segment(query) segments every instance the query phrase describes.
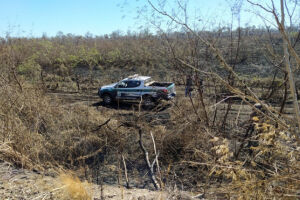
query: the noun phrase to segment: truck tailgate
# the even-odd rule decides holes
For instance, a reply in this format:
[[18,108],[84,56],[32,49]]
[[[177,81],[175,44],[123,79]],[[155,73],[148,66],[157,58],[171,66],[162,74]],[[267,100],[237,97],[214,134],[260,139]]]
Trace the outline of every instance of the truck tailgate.
[[175,88],[175,84],[173,83],[167,87],[167,89],[170,94],[174,93],[175,94],[176,93]]

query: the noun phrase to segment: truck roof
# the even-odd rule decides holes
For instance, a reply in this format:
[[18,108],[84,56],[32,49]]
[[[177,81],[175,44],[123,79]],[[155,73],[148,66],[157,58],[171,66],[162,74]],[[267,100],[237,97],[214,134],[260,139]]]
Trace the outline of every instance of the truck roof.
[[130,76],[124,79],[125,80],[139,80],[143,81],[148,79],[152,77],[148,76],[141,76],[137,74]]

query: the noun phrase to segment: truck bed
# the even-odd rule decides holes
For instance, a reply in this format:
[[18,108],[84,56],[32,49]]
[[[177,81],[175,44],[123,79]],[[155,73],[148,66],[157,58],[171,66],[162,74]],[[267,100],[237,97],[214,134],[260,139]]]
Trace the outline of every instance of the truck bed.
[[149,85],[149,86],[158,87],[168,87],[173,83],[167,82],[154,82]]

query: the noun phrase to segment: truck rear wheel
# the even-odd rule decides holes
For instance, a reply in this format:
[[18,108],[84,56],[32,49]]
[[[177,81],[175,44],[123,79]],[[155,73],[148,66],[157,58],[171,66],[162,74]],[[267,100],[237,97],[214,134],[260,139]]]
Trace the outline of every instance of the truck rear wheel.
[[154,99],[153,101],[152,97],[148,96],[144,96],[146,97],[143,97],[143,105],[147,108],[152,107],[150,106],[154,106]]

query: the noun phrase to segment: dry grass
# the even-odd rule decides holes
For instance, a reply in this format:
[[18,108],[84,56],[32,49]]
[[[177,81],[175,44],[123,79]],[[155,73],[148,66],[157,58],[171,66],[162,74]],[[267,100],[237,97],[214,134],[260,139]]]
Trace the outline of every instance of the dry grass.
[[[158,124],[154,112],[142,112],[122,111],[105,108],[96,108],[81,104],[64,105],[58,100],[45,95],[42,90],[27,83],[23,83],[23,92],[16,85],[5,81],[0,83],[0,159],[13,163],[25,168],[40,170],[51,167],[61,167],[75,170],[80,168],[84,169],[80,177],[93,180],[96,174],[91,173],[90,177],[86,176],[88,169],[97,171],[101,165],[116,166],[120,153],[125,154],[130,174],[133,170],[141,170],[145,175],[144,164],[138,144],[135,126],[141,126],[145,134],[145,145],[153,159],[153,148],[149,134],[152,130],[160,154],[159,158],[161,165],[161,180],[165,182],[166,187],[180,183],[182,188],[201,188],[219,184],[223,186],[218,189],[227,196],[245,198],[264,198],[268,196],[276,198],[291,196],[292,200],[297,194],[299,179],[299,151],[293,137],[287,132],[278,128],[264,119],[259,119],[256,135],[251,138],[260,142],[258,148],[252,148],[253,154],[248,153],[249,148],[244,148],[238,158],[233,158],[233,150],[230,146],[234,141],[238,142],[244,132],[238,132],[239,135],[233,135],[234,131],[224,135],[217,127],[208,127],[203,123],[201,109],[195,95],[194,108],[188,98],[178,98],[175,106],[170,109],[171,120],[165,124]],[[69,199],[91,199],[86,182],[82,183],[79,178],[64,174],[60,176],[60,182],[65,190],[62,198]],[[110,118],[108,125],[100,126]],[[150,123],[149,116],[155,118]],[[114,171],[111,176],[116,176]],[[199,114],[200,120],[196,119]],[[231,137],[235,136],[239,139]]]
[[26,155],[22,155],[22,154],[18,152],[13,150],[13,149],[9,143],[5,142],[0,144],[0,158],[3,160],[5,160],[11,163],[13,163],[24,168],[39,170],[43,170],[43,167],[39,165],[33,165],[33,163]]
[[74,176],[70,174],[60,174],[60,175],[59,179],[63,186],[64,193],[62,196],[63,199],[83,200],[90,200],[92,199],[90,185],[86,182],[88,181],[82,182],[78,179],[80,178]]
[[[1,119],[0,124],[1,128],[0,158],[25,168],[41,170],[50,167],[67,167],[75,170],[89,165],[90,170],[96,169],[102,164],[95,158],[105,157],[104,164],[115,166],[120,151],[126,156],[131,171],[135,170],[144,165],[137,143],[136,130],[132,127],[126,127],[123,123],[130,123],[142,127],[145,134],[145,146],[153,158],[153,149],[149,134],[152,130],[160,154],[159,158],[161,165],[161,178],[167,187],[182,182],[182,188],[200,188],[207,187],[218,182],[225,183],[215,190],[232,197],[246,198],[246,196],[262,198],[266,197],[264,193],[275,198],[283,197],[296,194],[299,177],[299,152],[293,138],[287,133],[277,129],[266,121],[258,122],[257,135],[255,139],[260,140],[260,147],[253,149],[254,155],[250,156],[245,149],[239,158],[235,159],[232,155],[233,151],[230,145],[233,141],[232,134],[224,135],[204,125],[202,121],[198,121],[195,111],[187,98],[178,98],[177,106],[171,108],[171,121],[164,125],[156,125],[146,119],[151,112],[134,113],[130,111],[113,111],[106,108],[97,109],[82,104],[64,105],[55,99],[49,99],[39,88],[26,87],[21,93],[15,86],[6,84],[1,91],[0,100],[5,106],[0,107]],[[60,184],[63,184],[65,199],[91,199],[87,184],[72,175],[60,175]],[[98,129],[108,118],[112,118],[108,125]],[[80,175],[84,176],[88,172],[84,170]],[[201,111],[196,102],[197,111]],[[92,180],[95,174],[90,174]],[[110,155],[105,154],[108,150]],[[84,161],[89,161],[90,165]]]
[[[1,147],[0,154],[0,159],[5,160],[26,168],[35,168],[32,166],[56,167],[74,162],[79,157],[84,156],[100,149],[105,146],[104,141],[102,136],[114,132],[103,126],[101,130],[95,131],[99,125],[103,123],[108,119],[109,115],[102,113],[91,107],[79,104],[67,106],[63,105],[59,100],[47,97],[43,91],[38,88],[27,85],[23,85],[23,91],[20,91],[16,85],[9,84],[7,82],[0,85],[0,143]],[[118,126],[118,123],[111,123],[111,128]]]

